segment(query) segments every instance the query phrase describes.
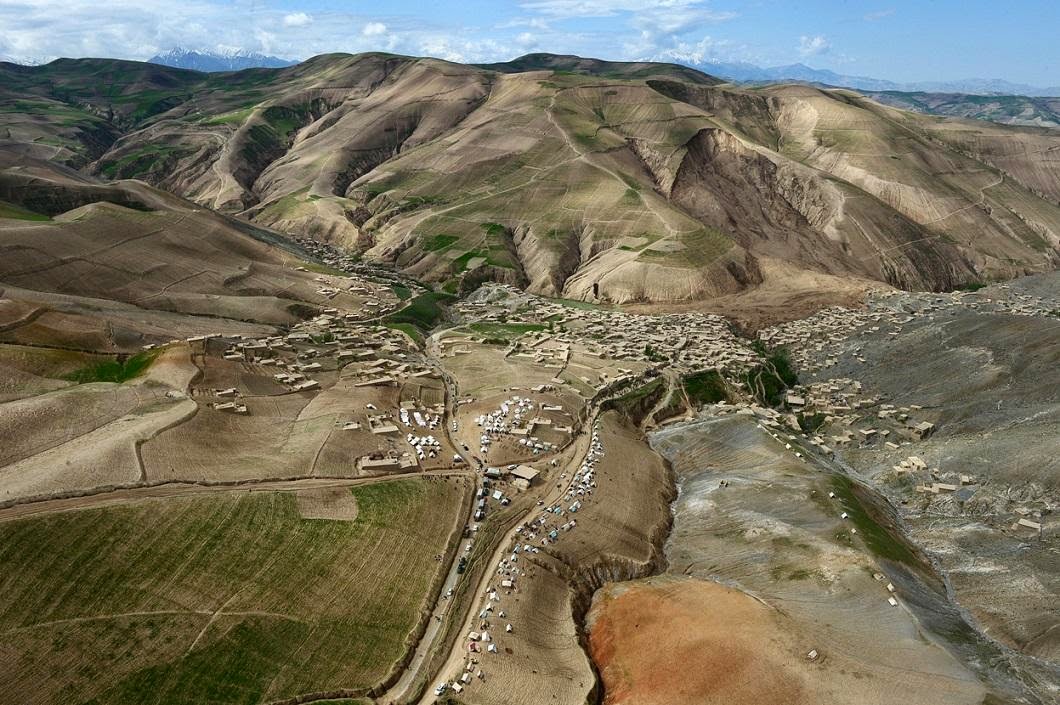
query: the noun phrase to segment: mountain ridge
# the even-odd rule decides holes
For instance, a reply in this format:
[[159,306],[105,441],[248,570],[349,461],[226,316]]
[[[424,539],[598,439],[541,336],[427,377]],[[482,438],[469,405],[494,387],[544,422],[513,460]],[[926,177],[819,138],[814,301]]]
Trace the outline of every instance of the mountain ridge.
[[219,51],[197,50],[178,47],[152,56],[147,62],[151,63],[205,72],[217,72],[241,70],[251,68],[281,68],[294,65],[298,62],[260,53],[243,50]]
[[105,180],[137,178],[206,206],[283,232],[330,242],[455,291],[489,280],[512,283],[546,295],[618,302],[686,302],[760,291],[829,285],[937,290],[1056,267],[1060,252],[1060,161],[1026,156],[1056,153],[1057,132],[932,118],[889,108],[848,91],[797,85],[742,88],[680,65],[535,54],[514,62],[477,66],[381,53],[323,55],[286,68],[207,74],[147,64],[68,60],[37,68],[7,68],[0,100],[15,107],[0,123],[5,149],[66,164]]

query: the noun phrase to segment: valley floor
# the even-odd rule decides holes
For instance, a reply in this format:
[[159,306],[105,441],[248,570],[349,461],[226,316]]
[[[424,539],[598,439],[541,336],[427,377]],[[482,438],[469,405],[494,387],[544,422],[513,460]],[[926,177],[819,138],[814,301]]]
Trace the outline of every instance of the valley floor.
[[[880,292],[783,323],[764,308],[755,340],[737,335],[726,317],[699,310],[638,312],[539,297],[491,283],[460,299],[343,259],[324,249],[326,273],[298,269],[299,298],[237,321],[246,301],[226,302],[226,318],[112,302],[84,294],[4,286],[0,306],[0,593],[0,689],[27,703],[261,703],[324,702],[513,704],[564,703],[1050,703],[1060,694],[1057,439],[1060,275],[1042,275],[967,293],[936,295]],[[288,266],[285,258],[261,285],[279,285]]]

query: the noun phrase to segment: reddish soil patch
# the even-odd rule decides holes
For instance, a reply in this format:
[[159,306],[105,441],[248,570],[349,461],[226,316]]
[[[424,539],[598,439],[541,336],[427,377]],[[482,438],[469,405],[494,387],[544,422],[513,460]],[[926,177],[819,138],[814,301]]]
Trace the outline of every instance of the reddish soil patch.
[[590,652],[602,675],[606,704],[671,705],[733,705],[792,704],[813,702],[805,687],[804,665],[797,662],[801,656],[782,625],[780,614],[744,593],[707,581],[664,577],[641,582],[612,585],[598,596],[591,613]]

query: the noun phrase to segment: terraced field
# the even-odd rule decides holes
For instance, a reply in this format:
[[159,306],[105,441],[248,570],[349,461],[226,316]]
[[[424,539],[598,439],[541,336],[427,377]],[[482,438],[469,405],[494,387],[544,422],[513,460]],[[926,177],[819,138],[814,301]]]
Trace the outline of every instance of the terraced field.
[[459,478],[400,479],[353,488],[358,510],[353,521],[302,519],[295,494],[226,492],[205,498],[153,500],[121,506],[60,513],[0,524],[0,589],[5,597],[0,608],[0,690],[23,703],[258,703],[323,691],[352,697],[382,680],[402,654],[439,567],[433,556],[445,550],[467,487]]

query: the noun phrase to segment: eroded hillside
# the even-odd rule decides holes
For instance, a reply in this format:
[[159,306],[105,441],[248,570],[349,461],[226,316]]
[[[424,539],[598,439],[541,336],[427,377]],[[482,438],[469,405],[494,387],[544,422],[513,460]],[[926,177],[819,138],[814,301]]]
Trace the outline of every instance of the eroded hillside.
[[620,302],[676,302],[783,289],[794,280],[839,281],[849,288],[893,287],[936,290],[1054,268],[1060,259],[1060,141],[1055,131],[941,119],[888,108],[852,93],[794,85],[742,90],[681,66],[625,64],[543,54],[483,67],[381,54],[319,56],[295,67],[208,75],[126,63],[101,83],[106,61],[60,61],[38,69],[3,66],[12,79],[0,95],[9,150],[63,163],[106,179],[138,178],[202,204],[285,232],[331,242],[458,292],[487,279],[514,284],[542,294]]

